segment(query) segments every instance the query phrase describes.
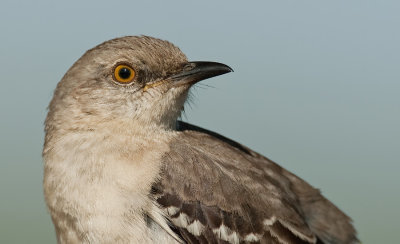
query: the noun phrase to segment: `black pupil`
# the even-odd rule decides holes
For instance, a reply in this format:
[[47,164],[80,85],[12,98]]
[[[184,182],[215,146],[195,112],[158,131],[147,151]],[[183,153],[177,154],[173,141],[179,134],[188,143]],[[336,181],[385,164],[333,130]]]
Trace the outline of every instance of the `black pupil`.
[[120,72],[118,73],[121,78],[124,79],[128,79],[130,77],[131,73],[131,71],[127,68],[122,68],[118,71]]

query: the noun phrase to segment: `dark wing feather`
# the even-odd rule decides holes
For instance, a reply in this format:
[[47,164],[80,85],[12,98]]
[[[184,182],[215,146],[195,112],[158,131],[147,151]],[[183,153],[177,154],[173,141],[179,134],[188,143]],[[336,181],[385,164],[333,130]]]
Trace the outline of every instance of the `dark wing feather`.
[[325,243],[351,243],[357,241],[355,232],[350,219],[325,198],[315,189],[297,177],[266,158],[235,142],[215,133],[179,121],[178,128],[181,132],[170,145],[170,151],[164,155],[161,180],[153,186],[155,199],[165,211],[175,231],[188,243],[315,243],[320,239]]

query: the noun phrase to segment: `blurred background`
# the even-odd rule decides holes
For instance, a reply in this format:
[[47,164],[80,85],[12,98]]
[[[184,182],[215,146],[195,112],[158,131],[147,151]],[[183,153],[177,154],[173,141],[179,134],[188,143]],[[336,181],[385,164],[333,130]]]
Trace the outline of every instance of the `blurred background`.
[[265,155],[322,190],[323,194],[352,218],[363,243],[398,243],[400,211],[400,181],[398,176],[400,169],[400,46],[400,3],[396,1],[372,1],[366,0],[340,1],[205,1],[42,1],[16,1],[2,0],[0,4],[0,72],[1,76],[0,101],[0,243],[56,243],[54,230],[43,199],[41,150],[43,142],[43,126],[47,106],[57,83],[70,66],[88,49],[106,40],[119,36],[144,34],[168,40],[180,47],[190,60],[207,60],[223,62],[231,66],[236,72],[204,81],[193,90],[194,102],[186,108],[184,120],[218,132],[242,143]]

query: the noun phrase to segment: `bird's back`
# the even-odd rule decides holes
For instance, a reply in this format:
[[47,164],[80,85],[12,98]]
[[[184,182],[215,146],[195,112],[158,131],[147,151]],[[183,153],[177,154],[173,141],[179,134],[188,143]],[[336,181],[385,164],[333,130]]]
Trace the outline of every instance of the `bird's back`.
[[357,242],[356,234],[349,218],[335,206],[321,195],[319,191],[307,183],[270,160],[239,144],[220,135],[183,122],[178,122],[179,135],[175,140],[170,142],[170,151],[164,155],[161,180],[153,186],[153,194],[157,201],[164,209],[171,222],[172,229],[188,243],[308,243],[353,243]]

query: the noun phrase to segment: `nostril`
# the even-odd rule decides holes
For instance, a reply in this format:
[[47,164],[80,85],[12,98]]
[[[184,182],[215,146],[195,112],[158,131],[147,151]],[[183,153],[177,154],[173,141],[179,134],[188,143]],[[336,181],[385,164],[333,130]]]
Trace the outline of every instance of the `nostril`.
[[193,63],[188,63],[184,65],[183,70],[184,71],[189,71],[193,69],[196,65]]

